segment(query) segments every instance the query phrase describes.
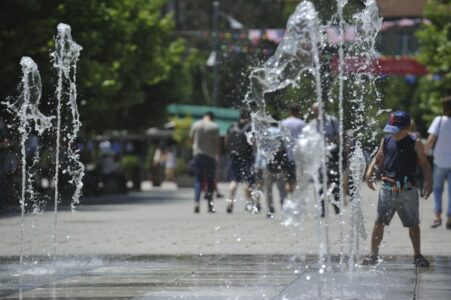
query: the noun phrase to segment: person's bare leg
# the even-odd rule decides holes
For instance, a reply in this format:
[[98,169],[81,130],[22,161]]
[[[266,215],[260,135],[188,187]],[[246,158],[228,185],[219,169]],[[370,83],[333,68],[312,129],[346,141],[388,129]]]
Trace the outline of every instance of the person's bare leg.
[[234,203],[235,201],[235,196],[237,188],[238,183],[235,181],[231,181],[229,185],[229,189],[228,191],[229,193],[227,201],[227,212],[230,213],[232,212]]
[[384,224],[378,224],[376,223],[373,228],[371,243],[371,256],[378,256],[379,252],[380,245],[383,238],[384,232]]
[[414,256],[421,254],[421,240],[420,229],[419,225],[414,226],[410,227],[409,228],[409,235],[412,243],[414,254]]

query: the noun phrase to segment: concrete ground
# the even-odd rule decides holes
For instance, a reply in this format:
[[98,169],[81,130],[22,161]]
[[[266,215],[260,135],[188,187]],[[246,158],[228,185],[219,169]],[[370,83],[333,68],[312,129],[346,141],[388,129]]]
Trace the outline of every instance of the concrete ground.
[[[397,216],[387,229],[381,251],[384,261],[375,267],[358,266],[349,271],[346,264],[339,265],[337,255],[325,269],[317,265],[318,238],[313,203],[309,202],[308,212],[305,224],[298,228],[288,228],[281,225],[282,218],[279,205],[275,219],[267,219],[264,201],[262,213],[254,215],[244,212],[244,201],[238,202],[232,215],[225,214],[225,199],[216,199],[217,214],[206,214],[206,204],[203,200],[200,214],[193,214],[192,189],[175,189],[168,187],[122,196],[106,196],[83,199],[77,213],[61,210],[57,218],[57,258],[55,263],[51,262],[55,215],[50,212],[25,217],[24,225],[23,249],[25,266],[18,266],[21,219],[14,216],[0,217],[0,235],[2,239],[0,250],[0,296],[9,299],[182,299],[451,299],[451,231],[442,227],[435,229],[429,227],[433,217],[432,199],[421,200],[422,252],[431,262],[431,267],[421,270],[412,265],[411,246],[407,230],[402,227]],[[343,233],[345,260],[349,249],[348,241],[350,216],[348,208],[341,221],[332,213],[329,217],[330,254],[338,255],[341,248],[340,229]],[[362,205],[366,229],[370,231],[374,219],[377,194],[364,188]],[[367,241],[360,246],[362,255],[367,252]],[[219,188],[225,193],[227,188],[223,185]]]

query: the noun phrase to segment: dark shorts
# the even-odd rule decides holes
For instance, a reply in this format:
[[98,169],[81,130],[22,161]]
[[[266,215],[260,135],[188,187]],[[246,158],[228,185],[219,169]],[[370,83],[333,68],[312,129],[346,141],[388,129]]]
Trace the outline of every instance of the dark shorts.
[[193,166],[193,172],[195,177],[201,178],[205,180],[210,180],[208,179],[214,180],[215,175],[216,171],[216,162],[215,158],[203,154],[199,154],[194,157]]
[[291,183],[295,183],[296,181],[296,165],[294,161],[288,161],[287,165],[286,176],[286,181]]
[[254,184],[255,182],[254,159],[254,157],[241,158],[239,157],[231,157],[230,173],[230,177],[231,181],[240,182],[245,182],[250,184]]
[[417,190],[414,188],[410,190],[394,192],[381,187],[379,194],[379,198],[378,202],[376,224],[382,224],[389,225],[391,220],[396,212],[397,212],[404,227],[412,227],[417,225],[420,223],[419,218],[419,199]]

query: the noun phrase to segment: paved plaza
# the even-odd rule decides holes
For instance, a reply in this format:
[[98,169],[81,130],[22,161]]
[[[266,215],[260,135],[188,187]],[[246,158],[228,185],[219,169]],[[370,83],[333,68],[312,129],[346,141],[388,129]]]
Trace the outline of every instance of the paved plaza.
[[[435,229],[428,228],[432,218],[432,199],[421,200],[422,244],[423,253],[431,261],[431,267],[417,270],[412,263],[411,248],[407,230],[402,227],[397,216],[387,229],[381,251],[384,260],[374,267],[356,266],[350,270],[347,263],[339,264],[341,244],[339,238],[343,227],[345,260],[349,251],[347,241],[349,216],[347,210],[342,219],[346,226],[340,227],[340,219],[334,213],[329,216],[329,230],[331,262],[324,267],[317,264],[318,241],[313,202],[309,207],[305,225],[300,228],[287,228],[281,225],[282,218],[279,205],[275,219],[266,218],[266,207],[263,202],[263,213],[252,215],[244,212],[244,202],[238,202],[232,215],[225,214],[225,199],[216,200],[217,214],[206,214],[206,203],[202,203],[201,214],[193,214],[192,189],[174,189],[169,187],[144,192],[84,199],[76,214],[62,209],[58,215],[57,253],[56,262],[52,260],[54,216],[51,212],[27,217],[24,223],[25,233],[23,242],[24,266],[18,264],[21,219],[16,216],[1,216],[0,221],[0,233],[2,240],[0,251],[0,297],[7,299],[451,299],[451,231],[442,227]],[[366,222],[366,228],[369,232],[374,218],[377,193],[364,189],[362,206]],[[368,243],[362,242],[361,253],[368,253]],[[225,193],[225,185],[220,188]]]

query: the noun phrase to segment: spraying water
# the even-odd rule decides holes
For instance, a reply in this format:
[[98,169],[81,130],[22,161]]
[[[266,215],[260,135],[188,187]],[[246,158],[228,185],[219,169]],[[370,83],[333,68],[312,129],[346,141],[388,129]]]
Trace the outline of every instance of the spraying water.
[[[337,11],[339,22],[339,33],[340,37],[339,42],[339,50],[338,48],[339,60],[338,74],[339,82],[339,114],[339,183],[343,183],[343,150],[344,146],[343,133],[343,122],[344,118],[343,103],[344,79],[343,72],[344,74],[344,51],[343,47],[344,41],[344,26],[343,7],[347,4],[347,0],[337,0]],[[339,184],[339,201],[338,205],[340,210],[339,216],[340,222],[340,263],[343,263],[344,257],[344,224],[343,220],[344,206],[344,195],[343,184]]]
[[18,129],[20,136],[21,155],[22,159],[21,163],[22,179],[20,204],[21,208],[21,220],[20,249],[19,253],[20,259],[20,263],[22,266],[23,258],[24,220],[27,199],[34,202],[35,197],[35,193],[33,188],[34,178],[33,166],[39,161],[39,152],[37,148],[34,154],[31,165],[27,166],[26,148],[26,144],[31,132],[37,132],[38,135],[42,135],[45,131],[51,127],[51,121],[53,117],[45,117],[38,109],[42,93],[42,87],[40,74],[36,63],[29,57],[22,57],[20,63],[23,75],[19,87],[20,95],[16,101],[12,101],[3,102],[7,107],[8,111],[14,114],[15,118],[19,120],[19,124]]
[[[319,54],[318,46],[320,42],[320,30],[317,13],[312,3],[308,1],[303,1],[297,6],[295,11],[290,17],[287,23],[286,33],[282,41],[277,48],[274,55],[260,67],[254,69],[250,75],[250,89],[245,98],[245,103],[254,111],[252,115],[252,124],[259,149],[267,157],[276,151],[278,144],[277,139],[269,133],[269,129],[276,121],[268,115],[266,111],[265,94],[280,90],[288,86],[299,87],[298,82],[303,74],[313,74],[316,85],[316,98],[319,108],[319,133],[324,135],[324,126]],[[319,249],[319,258],[322,263],[326,254],[329,259],[329,246],[327,226],[327,219],[318,221],[320,236]],[[327,190],[326,154],[325,140],[323,135],[322,139],[321,164],[323,183],[323,191]],[[293,212],[299,209],[290,201],[286,209]],[[281,139],[288,137],[286,130],[280,130]],[[327,192],[317,196],[317,200],[321,201],[320,197],[327,198]],[[319,193],[319,180],[315,190]]]
[[67,134],[67,138],[63,139],[67,142],[66,148],[69,161],[74,166],[62,171],[67,172],[73,177],[71,181],[75,186],[75,191],[72,200],[72,209],[78,203],[82,185],[82,178],[84,174],[84,166],[79,160],[79,155],[78,150],[72,150],[79,130],[81,125],[77,108],[76,100],[77,96],[76,87],[76,64],[82,47],[72,40],[71,33],[71,29],[69,25],[60,23],[57,28],[58,33],[55,39],[55,50],[52,55],[54,67],[58,72],[58,79],[56,92],[57,104],[56,151],[55,171],[54,216],[53,256],[55,259],[57,238],[57,217],[59,198],[59,192],[58,188],[59,184],[60,160],[61,137],[62,127],[62,106],[64,96],[68,95],[67,105],[70,109],[72,126],[72,131]]
[[[286,35],[273,56],[260,67],[254,69],[250,75],[250,89],[244,101],[252,110],[253,131],[259,148],[267,158],[277,148],[277,144],[268,133],[268,129],[275,121],[266,111],[265,95],[285,88],[289,86],[299,88],[298,82],[303,74],[311,74],[315,83],[316,100],[318,104],[319,122],[318,134],[312,126],[306,126],[298,141],[296,153],[297,177],[297,187],[292,199],[288,199],[284,206],[284,225],[302,228],[308,197],[307,192],[310,178],[313,182],[315,201],[318,215],[321,211],[321,200],[327,203],[330,192],[319,193],[327,190],[327,171],[326,162],[327,150],[324,134],[324,117],[321,78],[320,43],[326,39],[319,27],[317,14],[312,4],[306,0],[297,6],[295,11],[290,17],[287,24]],[[374,59],[376,55],[375,48],[375,39],[381,27],[381,19],[378,15],[378,9],[374,0],[367,0],[362,11],[352,16],[352,21],[356,29],[354,40],[345,43],[344,28],[346,24],[343,15],[343,10],[349,0],[337,0],[337,17],[339,34],[337,79],[338,87],[338,109],[339,125],[338,133],[339,153],[338,157],[339,187],[339,203],[334,203],[340,207],[339,221],[340,225],[340,266],[344,261],[344,249],[345,239],[343,171],[344,162],[349,154],[344,152],[344,112],[345,100],[350,101],[352,113],[351,128],[355,134],[350,141],[355,145],[351,162],[350,168],[355,182],[351,202],[351,210],[349,268],[353,267],[354,259],[358,259],[360,239],[367,239],[363,223],[363,217],[360,206],[360,190],[365,164],[362,143],[374,141],[376,130],[372,130],[377,123],[368,117],[374,109],[375,105],[366,101],[371,93],[376,94],[375,104],[380,98],[375,85]],[[328,214],[328,205],[325,204],[325,220],[318,219],[318,257],[321,265],[329,256]],[[347,69],[348,59],[357,60],[357,71],[353,74]],[[350,99],[345,99],[345,88],[353,88]],[[283,138],[288,134],[282,129],[279,138]],[[321,183],[319,179],[319,169],[323,179]]]
[[361,199],[360,192],[364,174],[366,167],[366,160],[361,147],[360,143],[358,143],[355,148],[350,160],[350,168],[353,180],[353,188],[351,192],[352,198],[350,202],[351,209],[350,232],[350,244],[349,267],[350,273],[353,270],[354,262],[359,260],[359,251],[360,237],[364,240],[368,239],[364,224],[364,219],[361,206]]

